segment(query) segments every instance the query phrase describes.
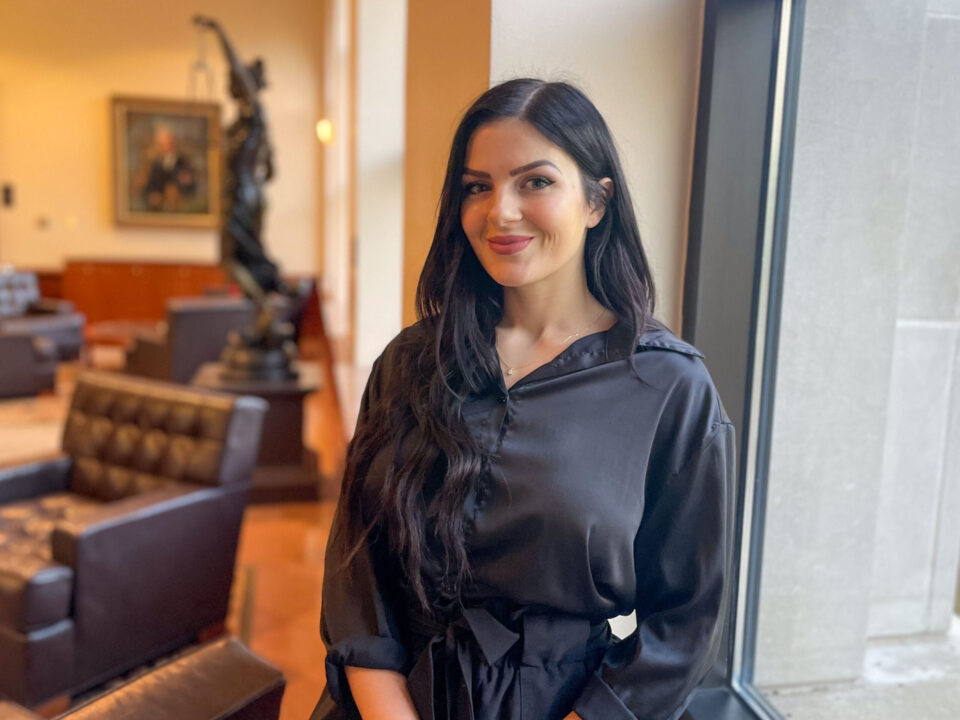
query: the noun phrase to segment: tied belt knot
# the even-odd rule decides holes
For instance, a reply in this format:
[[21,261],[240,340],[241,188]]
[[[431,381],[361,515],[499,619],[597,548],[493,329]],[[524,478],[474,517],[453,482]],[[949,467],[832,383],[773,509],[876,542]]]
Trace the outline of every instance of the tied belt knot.
[[441,720],[475,720],[473,679],[478,661],[494,667],[516,646],[520,645],[514,661],[503,663],[504,672],[516,675],[515,683],[520,681],[517,665],[541,665],[545,663],[586,660],[589,656],[599,661],[609,642],[610,634],[608,622],[592,623],[587,619],[559,613],[533,614],[522,610],[507,614],[508,619],[505,623],[485,606],[463,607],[444,622],[415,613],[407,617],[410,632],[420,640],[420,651],[408,676],[408,684],[414,704],[420,717]]

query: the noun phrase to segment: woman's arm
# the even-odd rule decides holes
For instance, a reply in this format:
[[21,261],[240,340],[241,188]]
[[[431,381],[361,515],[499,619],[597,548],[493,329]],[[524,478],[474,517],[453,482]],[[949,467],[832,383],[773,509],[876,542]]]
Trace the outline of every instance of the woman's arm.
[[710,426],[702,440],[697,436],[694,452],[679,469],[664,477],[651,477],[647,487],[644,513],[634,543],[637,630],[610,647],[611,664],[603,664],[591,675],[572,708],[585,720],[675,720],[683,715],[696,687],[708,672],[721,650],[721,638],[729,602],[732,548],[733,489],[737,476],[735,430],[725,417]]
[[414,706],[407,687],[406,676],[399,672],[348,666],[344,667],[353,698],[363,720],[420,720]]

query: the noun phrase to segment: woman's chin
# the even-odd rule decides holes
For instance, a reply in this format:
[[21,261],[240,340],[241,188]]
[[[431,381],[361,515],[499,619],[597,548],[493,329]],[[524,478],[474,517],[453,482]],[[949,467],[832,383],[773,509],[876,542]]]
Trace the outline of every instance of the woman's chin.
[[530,276],[525,273],[497,272],[499,273],[489,273],[494,280],[500,285],[504,287],[520,287],[529,284],[531,280]]

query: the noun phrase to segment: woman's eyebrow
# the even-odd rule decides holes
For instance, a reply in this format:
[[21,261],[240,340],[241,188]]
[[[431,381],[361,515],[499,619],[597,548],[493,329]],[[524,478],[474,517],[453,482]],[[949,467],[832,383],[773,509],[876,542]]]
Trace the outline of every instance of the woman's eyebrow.
[[548,165],[554,168],[557,172],[561,172],[558,166],[548,160],[544,159],[542,160],[538,160],[527,164],[510,171],[509,175],[514,176],[544,165]]
[[[509,174],[514,176],[544,165],[548,165],[554,168],[557,172],[562,173],[557,165],[550,161],[544,159],[535,161],[511,170]],[[464,168],[463,174],[488,179],[492,176],[489,173],[468,168]]]

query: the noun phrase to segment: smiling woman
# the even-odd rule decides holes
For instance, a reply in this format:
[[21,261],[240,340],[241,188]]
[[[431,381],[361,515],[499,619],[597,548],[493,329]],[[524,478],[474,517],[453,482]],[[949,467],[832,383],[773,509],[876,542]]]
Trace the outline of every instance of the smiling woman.
[[[599,181],[605,192],[593,205],[586,201],[579,169],[572,157],[544,137],[527,121],[508,117],[479,127],[468,144],[461,215],[462,228],[486,273],[505,289],[504,317],[498,327],[497,347],[510,385],[523,377],[516,371],[526,369],[590,329],[607,329],[616,318],[593,297],[587,290],[584,254],[586,231],[601,222],[613,182],[609,177]],[[536,316],[543,317],[547,306],[576,328],[578,310],[586,311],[579,328],[557,340],[548,337]],[[520,358],[514,365],[507,362],[505,358]],[[569,303],[569,313],[562,307]]]
[[[374,365],[363,399],[326,556],[321,622],[328,684],[312,717],[423,720],[675,720],[684,717],[690,694],[716,658],[728,585],[730,490],[734,468],[734,432],[699,352],[653,318],[655,293],[624,176],[606,123],[584,94],[567,84],[521,78],[493,87],[476,100],[458,126],[450,153],[436,232],[417,288],[418,322],[391,340]],[[635,610],[639,627],[628,638],[614,638],[607,620]]]
[[[582,247],[587,229],[595,226],[603,216],[604,205],[590,206],[585,200],[576,163],[564,152],[541,135],[527,122],[515,119],[505,119],[480,127],[469,142],[464,177],[464,199],[461,209],[461,223],[473,249],[487,273],[501,285],[515,287],[552,278],[552,283],[572,279],[583,270]],[[541,158],[521,164],[530,157]],[[502,256],[509,256],[509,262],[504,262]],[[613,182],[604,178],[608,186]]]

